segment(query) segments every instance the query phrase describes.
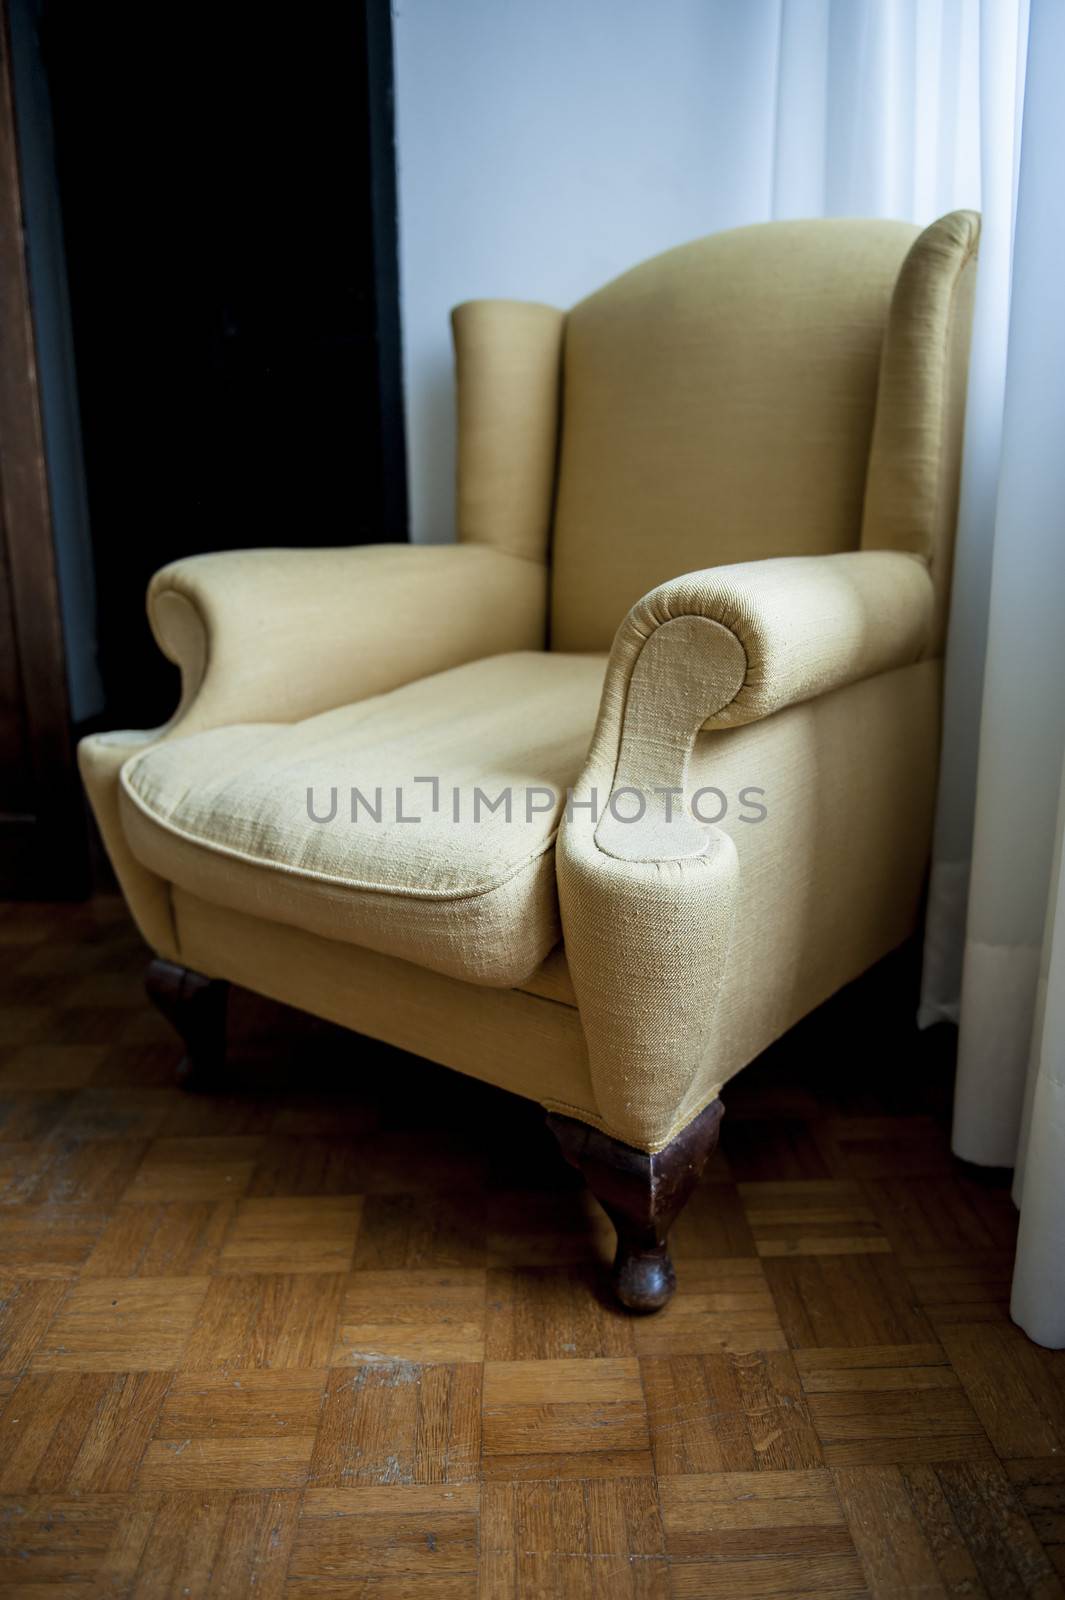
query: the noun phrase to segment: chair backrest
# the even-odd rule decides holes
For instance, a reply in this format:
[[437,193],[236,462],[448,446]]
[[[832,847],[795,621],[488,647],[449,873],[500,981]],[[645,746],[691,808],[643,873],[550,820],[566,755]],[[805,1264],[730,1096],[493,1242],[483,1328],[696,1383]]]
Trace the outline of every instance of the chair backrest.
[[827,553],[861,547],[908,549],[931,560],[945,611],[956,497],[978,217],[959,211],[920,231],[908,223],[835,219],[755,225],[712,236],[667,252],[626,273],[564,314],[546,306],[475,301],[454,314],[459,383],[459,537],[486,540],[552,566],[550,645],[561,650],[605,650],[629,607],[658,582],[701,567],[780,555]]

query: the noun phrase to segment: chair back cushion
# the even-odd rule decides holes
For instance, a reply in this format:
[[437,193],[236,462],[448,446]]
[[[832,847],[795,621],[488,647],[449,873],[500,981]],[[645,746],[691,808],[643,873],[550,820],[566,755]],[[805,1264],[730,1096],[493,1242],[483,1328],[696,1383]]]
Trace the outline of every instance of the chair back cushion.
[[567,317],[563,357],[562,428],[553,548],[552,648],[567,651],[606,650],[627,609],[656,584],[689,570],[765,557],[836,552],[859,547],[884,332],[896,278],[919,229],[901,221],[824,219],[762,224],[721,233],[669,251],[629,271],[576,306]]

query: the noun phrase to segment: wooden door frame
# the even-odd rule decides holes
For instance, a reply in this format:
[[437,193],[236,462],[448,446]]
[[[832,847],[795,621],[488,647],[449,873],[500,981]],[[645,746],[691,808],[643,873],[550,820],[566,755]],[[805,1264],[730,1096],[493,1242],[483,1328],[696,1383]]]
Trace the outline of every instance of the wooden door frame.
[[13,94],[10,34],[6,3],[0,0],[0,425],[0,537],[6,547],[33,809],[27,813],[0,813],[0,893],[17,897],[70,898],[87,893],[88,865],[85,813],[77,776],[38,377],[36,341],[31,302]]

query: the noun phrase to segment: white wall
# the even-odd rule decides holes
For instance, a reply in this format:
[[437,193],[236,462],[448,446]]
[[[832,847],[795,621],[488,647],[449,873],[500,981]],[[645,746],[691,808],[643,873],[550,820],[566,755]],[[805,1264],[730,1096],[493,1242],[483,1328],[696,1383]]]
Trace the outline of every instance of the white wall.
[[777,61],[765,41],[780,31],[778,0],[393,0],[402,312],[412,538],[438,541],[454,536],[453,387],[448,312],[460,300],[485,296],[525,298],[566,306],[646,256],[707,232],[764,218],[771,210]]

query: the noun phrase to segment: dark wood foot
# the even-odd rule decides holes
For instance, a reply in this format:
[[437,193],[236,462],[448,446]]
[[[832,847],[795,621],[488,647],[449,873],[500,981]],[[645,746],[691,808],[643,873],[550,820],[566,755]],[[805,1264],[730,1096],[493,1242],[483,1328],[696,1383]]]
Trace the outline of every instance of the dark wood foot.
[[217,1082],[224,1064],[226,1010],[229,986],[225,981],[212,979],[158,957],[150,963],[144,980],[148,996],[179,1034],[186,1047],[186,1053],[177,1069],[177,1081],[182,1087],[192,1090],[210,1088]]
[[614,1289],[621,1303],[634,1312],[647,1313],[661,1309],[672,1296],[677,1282],[668,1251],[668,1232],[699,1179],[715,1146],[724,1109],[720,1099],[714,1101],[665,1148],[653,1156],[621,1143],[589,1125],[551,1112],[546,1119],[567,1161],[582,1172],[590,1188],[615,1226],[618,1240],[613,1272]]

